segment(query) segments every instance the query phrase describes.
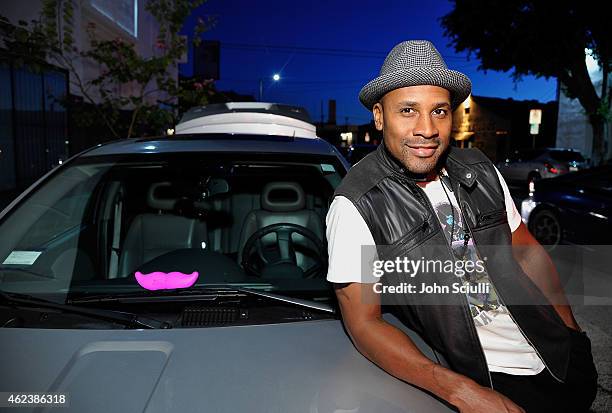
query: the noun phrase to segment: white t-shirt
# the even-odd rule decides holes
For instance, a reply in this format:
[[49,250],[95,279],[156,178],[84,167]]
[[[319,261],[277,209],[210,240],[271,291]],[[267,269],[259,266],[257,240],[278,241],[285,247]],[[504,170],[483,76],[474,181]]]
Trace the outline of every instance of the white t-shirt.
[[[507,309],[497,297],[494,289],[491,284],[491,294],[467,295],[476,328],[490,370],[515,375],[536,375],[546,367],[533,348],[526,340],[508,313]],[[329,262],[327,280],[336,283],[374,283],[380,280],[362,267],[361,246],[374,246],[375,242],[364,220],[352,202],[345,197],[337,196],[333,201],[326,217],[326,234],[328,242]],[[463,219],[453,192],[447,189],[445,194],[441,180],[437,179],[421,185],[432,205],[448,239],[452,236],[453,244],[463,245]],[[513,233],[521,224],[521,217],[512,199],[505,181],[496,167],[497,174],[504,193],[508,223]],[[468,244],[467,255],[472,255],[471,259],[479,259],[471,238]],[[377,259],[374,247],[363,249],[372,256],[366,258],[365,263]],[[489,276],[485,273],[472,282],[489,282]],[[448,201],[449,197],[453,205],[455,225],[452,225],[453,215]]]

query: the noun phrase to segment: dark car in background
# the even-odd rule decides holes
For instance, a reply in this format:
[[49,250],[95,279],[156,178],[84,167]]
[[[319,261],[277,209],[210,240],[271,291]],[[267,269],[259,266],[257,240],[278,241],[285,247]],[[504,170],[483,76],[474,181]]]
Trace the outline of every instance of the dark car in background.
[[562,244],[607,245],[612,244],[612,164],[570,173],[555,178],[538,181],[533,192],[522,202],[521,213],[524,221],[535,238],[542,244],[552,248],[557,245]]
[[576,150],[563,148],[543,148],[541,149],[534,149],[518,150],[513,153],[503,161],[497,164],[498,169],[506,181],[513,184],[531,184],[539,179],[549,178],[586,168],[588,164],[580,152]]
[[352,166],[368,154],[376,149],[378,145],[370,144],[353,144],[348,148],[346,154],[346,158]]

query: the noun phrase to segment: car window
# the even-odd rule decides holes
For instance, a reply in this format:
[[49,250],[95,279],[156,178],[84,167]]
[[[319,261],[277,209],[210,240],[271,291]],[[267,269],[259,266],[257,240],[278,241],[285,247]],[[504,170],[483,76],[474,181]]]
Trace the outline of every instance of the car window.
[[532,150],[528,149],[530,150],[515,150],[508,158],[510,162],[522,162],[530,160],[536,157],[537,157],[540,152],[538,151]]
[[568,174],[566,179],[575,186],[580,188],[589,189],[599,192],[612,193],[612,168],[608,167],[604,167],[600,169],[585,170],[581,173]]
[[568,151],[570,150],[564,151],[556,150],[554,151],[550,151],[550,156],[553,160],[561,162],[569,162],[573,161],[582,162],[585,160],[580,153],[576,151]]
[[541,155],[544,151],[540,149],[528,149],[524,150],[516,151],[515,155],[516,161],[529,161],[534,159]]
[[[268,283],[278,290],[291,291],[330,287],[325,281],[326,263],[324,220],[334,190],[344,175],[343,167],[335,156],[295,155],[192,154],[158,154],[84,158],[58,172],[0,222],[0,233],[12,235],[0,238],[0,290],[30,293],[38,292],[116,291],[140,288],[134,274],[161,271],[199,272],[204,283]],[[289,255],[293,263],[280,269],[279,262],[288,257],[279,255],[279,247],[287,233],[291,239]],[[246,243],[259,231],[273,225],[279,226],[273,231],[262,233],[251,242],[252,249],[245,251]],[[307,278],[303,274],[313,268],[317,270]]]
[[20,244],[22,248],[30,249],[35,246],[43,244],[74,228],[79,227],[82,221],[82,216],[89,199],[85,183],[75,188],[68,194],[52,205],[38,204],[31,203],[27,206],[32,209],[32,214],[37,209],[43,209],[44,213],[36,221],[29,231],[25,234]]

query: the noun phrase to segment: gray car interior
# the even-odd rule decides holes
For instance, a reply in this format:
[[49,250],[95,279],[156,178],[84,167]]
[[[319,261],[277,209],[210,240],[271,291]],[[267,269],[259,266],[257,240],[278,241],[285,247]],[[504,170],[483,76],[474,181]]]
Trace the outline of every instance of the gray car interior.
[[[284,223],[296,224],[310,230],[322,240],[324,236],[323,226],[319,215],[312,210],[306,208],[306,199],[303,188],[296,182],[270,182],[264,188],[261,194],[260,203],[261,207],[248,213],[243,223],[238,250],[238,261],[240,262],[242,258],[243,247],[250,236],[258,230],[273,224]],[[297,265],[304,269],[313,264],[314,260],[300,251],[296,251]],[[294,245],[308,248],[309,241],[300,234],[292,234]],[[276,243],[275,234],[268,234],[262,240],[263,245]]]
[[[211,197],[204,203],[194,202],[195,208],[214,210],[215,217],[224,216],[230,219],[204,218],[185,216],[176,213],[179,190],[169,181],[155,182],[149,185],[146,194],[146,210],[130,217],[123,209],[124,235],[116,247],[120,251],[116,273],[119,278],[127,277],[144,264],[169,252],[187,248],[204,249],[229,256],[240,264],[244,245],[254,232],[272,224],[287,223],[299,225],[313,232],[321,241],[325,241],[324,222],[328,200],[319,194],[308,193],[298,181],[270,181],[258,187],[232,189],[226,180],[216,178],[214,182],[214,188],[224,188],[219,195]],[[317,261],[312,255],[316,253],[311,241],[299,234],[293,233],[292,238],[296,252],[296,264],[304,271]],[[274,247],[277,234],[271,233],[261,239],[262,247]]]
[[152,259],[174,250],[185,248],[202,248],[202,242],[206,243],[207,239],[206,222],[172,214],[171,212],[175,206],[177,199],[158,197],[158,190],[163,187],[171,187],[171,182],[153,183],[148,190],[146,200],[149,207],[157,212],[137,215],[132,222],[125,238],[119,261],[119,273],[126,276],[132,271]]

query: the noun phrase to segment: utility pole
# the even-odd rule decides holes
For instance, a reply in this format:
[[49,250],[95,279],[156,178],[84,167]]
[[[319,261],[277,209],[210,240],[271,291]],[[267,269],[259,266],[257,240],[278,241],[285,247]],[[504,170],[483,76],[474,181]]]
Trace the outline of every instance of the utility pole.
[[[263,100],[263,89],[264,79],[265,78],[261,77],[259,79],[259,101],[262,102]],[[280,79],[280,74],[276,73],[272,76],[272,80],[275,82],[278,82],[281,78]]]
[[320,115],[321,121],[321,125],[323,125],[324,121],[324,113],[323,104],[323,100],[321,100],[321,106]]
[[260,78],[259,81],[259,101],[262,102],[263,94],[263,78]]

